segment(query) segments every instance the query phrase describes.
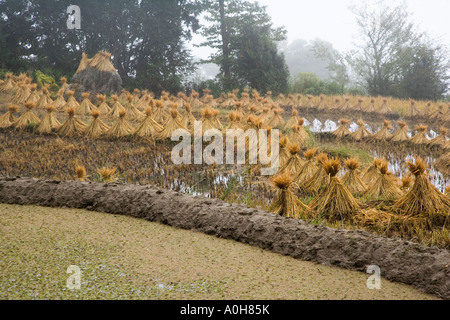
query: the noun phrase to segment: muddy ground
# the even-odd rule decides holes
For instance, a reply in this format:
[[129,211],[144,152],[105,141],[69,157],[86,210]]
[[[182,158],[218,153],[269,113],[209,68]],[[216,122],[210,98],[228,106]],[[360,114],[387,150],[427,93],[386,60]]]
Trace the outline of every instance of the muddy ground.
[[424,246],[411,242],[381,237],[360,231],[337,230],[308,224],[300,220],[288,219],[255,209],[211,199],[199,198],[150,186],[123,185],[66,181],[45,181],[23,178],[1,178],[0,183],[0,202],[8,204],[33,205],[86,209],[106,213],[126,215],[189,230],[197,231],[227,239],[231,239],[295,258],[327,265],[334,265],[342,268],[366,272],[368,265],[379,265],[383,277],[389,280],[407,284],[444,299],[450,299],[450,254],[448,250]]

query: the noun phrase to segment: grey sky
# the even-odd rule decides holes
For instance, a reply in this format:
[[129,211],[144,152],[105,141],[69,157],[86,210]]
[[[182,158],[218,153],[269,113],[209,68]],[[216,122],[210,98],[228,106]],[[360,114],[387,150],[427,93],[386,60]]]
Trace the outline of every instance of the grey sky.
[[[348,7],[356,0],[257,0],[263,5],[267,6],[267,10],[276,26],[285,26],[288,32],[288,43],[298,39],[312,40],[318,38],[332,43],[337,50],[344,52],[353,48],[354,41],[357,37],[358,32],[354,16]],[[450,0],[405,0],[413,22],[423,31],[427,32],[431,37],[437,39],[442,43],[448,45],[450,44]],[[193,49],[194,55],[206,58],[210,51],[206,49]],[[196,36],[193,43],[199,43],[201,38]],[[367,0],[365,1],[374,4],[378,0]]]

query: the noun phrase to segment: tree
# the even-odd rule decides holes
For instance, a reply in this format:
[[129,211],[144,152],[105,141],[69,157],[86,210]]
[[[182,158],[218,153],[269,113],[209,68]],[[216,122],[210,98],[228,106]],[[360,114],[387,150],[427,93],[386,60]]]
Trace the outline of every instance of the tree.
[[221,68],[219,76],[225,90],[229,91],[240,86],[250,86],[258,90],[264,91],[269,87],[275,93],[287,91],[288,79],[288,70],[284,60],[284,56],[277,52],[277,42],[285,39],[286,31],[282,28],[274,28],[270,18],[265,9],[256,2],[252,2],[240,0],[205,0],[204,4],[208,13],[205,19],[211,24],[202,28],[202,34],[207,40],[200,45],[215,48],[216,50],[205,63],[217,63]]
[[191,39],[192,35],[199,27],[198,16],[202,9],[197,0],[78,0],[77,4],[81,10],[81,30],[68,30],[66,26],[67,15],[66,10],[72,1],[66,0],[0,0],[0,43],[7,43],[6,48],[0,47],[0,65],[17,72],[19,67],[12,57],[28,68],[44,70],[49,68],[70,77],[76,70],[83,51],[92,56],[100,50],[106,50],[112,53],[113,63],[121,76],[126,87],[138,86],[149,89],[158,94],[164,89],[175,93],[182,88],[182,79],[192,68],[190,51],[185,48],[185,42]]
[[344,86],[350,83],[349,76],[347,68],[346,59],[340,52],[333,48],[333,46],[331,43],[318,39],[313,41],[311,49],[316,59],[320,59],[327,62],[326,68],[330,74],[330,79],[335,82]]
[[374,96],[379,95],[390,95],[401,70],[401,65],[404,61],[408,48],[412,47],[420,40],[422,35],[416,32],[413,25],[409,20],[409,14],[404,3],[393,7],[386,5],[383,1],[379,1],[372,8],[366,3],[355,6],[352,9],[356,16],[356,20],[360,33],[362,42],[359,46],[360,50],[353,58],[352,63],[353,68],[370,95]]

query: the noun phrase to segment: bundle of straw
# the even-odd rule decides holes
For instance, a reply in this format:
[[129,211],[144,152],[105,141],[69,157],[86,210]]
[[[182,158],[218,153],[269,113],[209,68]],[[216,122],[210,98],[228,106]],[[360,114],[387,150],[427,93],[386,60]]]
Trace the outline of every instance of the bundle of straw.
[[65,92],[66,94],[66,91],[68,88],[67,78],[65,77],[61,77],[60,80],[61,84],[61,88],[64,94]]
[[329,221],[334,221],[351,220],[353,215],[359,212],[361,207],[360,203],[356,200],[350,192],[339,179],[338,175],[340,168],[340,161],[337,159],[329,159],[323,162],[323,168],[330,180],[326,185],[325,189],[313,199],[310,205],[310,209],[317,211],[317,214],[325,218]]
[[394,199],[402,195],[402,192],[396,183],[395,178],[392,173],[388,171],[388,163],[383,160],[379,167],[377,177],[373,184],[369,185],[368,192],[369,195],[376,198]]
[[122,104],[120,103],[119,98],[117,95],[113,95],[111,96],[114,102],[108,115],[109,116],[115,118],[120,118],[120,115],[121,111],[125,111],[125,115],[126,113],[126,111]]
[[280,173],[287,172],[292,175],[296,176],[299,173],[303,166],[303,161],[298,154],[300,150],[300,146],[297,144],[290,144],[289,147],[290,156],[288,160],[279,170]]
[[204,135],[206,131],[216,129],[218,130],[214,121],[215,113],[214,109],[212,109],[208,107],[205,107],[207,108],[201,110],[202,120],[202,130]]
[[431,183],[426,172],[426,163],[420,158],[416,158],[415,163],[409,162],[408,165],[410,171],[415,177],[415,181],[413,186],[408,193],[407,193],[395,202],[392,209],[402,214],[413,216],[424,216],[429,217],[434,214],[441,213],[447,215],[447,221],[450,213],[450,198],[442,193],[435,187]]
[[351,99],[347,97],[346,96],[345,101],[344,105],[341,108],[342,111],[347,111],[351,110],[350,100]]
[[49,134],[54,130],[56,130],[61,127],[61,123],[58,120],[54,115],[53,112],[56,108],[52,105],[47,105],[45,108],[47,112],[46,116],[43,119],[37,128],[36,131],[41,134]]
[[47,88],[43,87],[42,90],[42,94],[36,106],[37,109],[44,109],[46,106],[54,104],[53,103],[53,101],[50,96]]
[[227,130],[239,130],[239,129],[243,130],[244,128],[237,113],[233,111],[228,114],[228,115],[230,122],[229,126],[228,126]]
[[30,87],[31,92],[29,96],[26,101],[27,102],[29,102],[37,104],[39,102],[40,98],[40,97],[37,91],[37,84],[32,84]]
[[387,99],[383,99],[383,103],[380,107],[378,111],[379,114],[388,114],[392,113],[392,111],[387,105]]
[[20,116],[14,124],[14,128],[22,130],[25,129],[28,125],[32,124],[36,124],[37,126],[40,122],[40,119],[33,113],[32,109],[35,107],[35,103],[31,102],[27,102],[24,106],[28,110]]
[[406,113],[406,116],[409,117],[414,117],[421,116],[422,114],[418,108],[416,106],[416,101],[412,99],[410,99],[410,107]]
[[134,130],[133,128],[128,122],[125,118],[126,116],[126,112],[125,110],[121,110],[120,112],[119,110],[119,118],[113,125],[105,134],[108,137],[116,139],[124,137],[131,135]]
[[89,60],[87,55],[83,51],[82,56],[82,58],[80,62],[79,66],[76,72],[77,74],[82,72],[83,71],[88,67],[90,60]]
[[171,138],[174,131],[179,129],[183,129],[188,131],[188,129],[178,120],[179,114],[177,110],[172,109],[170,112],[170,117],[168,121],[164,127],[158,134],[158,138],[161,139],[169,139]]
[[273,111],[274,115],[273,116],[268,122],[268,126],[274,127],[283,126],[285,122],[281,115],[283,113],[283,109],[279,108],[275,108]]
[[129,94],[127,97],[127,101],[124,106],[123,106],[126,112],[128,120],[135,120],[139,121],[143,119],[145,117],[144,116],[137,108],[133,103],[134,97],[133,95]]
[[288,147],[289,143],[289,139],[286,137],[280,137],[279,144],[279,163],[280,167],[282,167],[286,164],[290,157],[290,153]]
[[316,165],[313,160],[316,152],[315,148],[306,151],[304,154],[306,161],[294,179],[294,181],[297,186],[301,185],[306,181],[312,177],[318,169]]
[[102,94],[98,94],[97,97],[99,104],[97,108],[101,115],[107,115],[111,112],[111,108],[109,106],[106,102],[106,96]]
[[55,105],[56,110],[60,111],[63,110],[63,109],[67,102],[66,101],[64,97],[64,93],[63,89],[60,89],[58,92],[58,96],[56,100],[53,103],[54,107]]
[[365,127],[365,124],[363,120],[358,120],[357,123],[359,127],[358,130],[353,133],[351,133],[351,137],[356,141],[360,141],[364,139],[371,138],[372,136],[371,132]]
[[101,114],[99,110],[93,110],[91,113],[93,120],[90,124],[85,131],[85,137],[89,139],[97,139],[107,132],[110,128],[109,126],[108,126],[99,118]]
[[134,134],[141,137],[153,137],[155,136],[165,128],[162,126],[152,118],[152,109],[148,107],[145,111],[145,117],[141,124],[139,125]]
[[416,128],[418,132],[417,133],[411,140],[412,143],[417,144],[428,144],[429,142],[429,141],[426,135],[426,131],[428,127],[424,125],[418,125]]
[[163,103],[161,100],[158,100],[154,102],[153,117],[153,119],[162,125],[166,123],[168,121],[169,117],[168,113],[165,111]]
[[391,139],[391,141],[396,142],[407,141],[411,140],[410,139],[408,135],[408,128],[405,122],[403,121],[398,121],[399,128],[393,135]]
[[310,179],[306,180],[304,184],[300,186],[300,192],[307,194],[317,194],[322,186],[329,184],[329,177],[327,173],[324,169],[323,164],[328,160],[328,156],[324,153],[320,153],[316,158],[318,168],[314,174]]
[[191,93],[189,102],[192,108],[195,109],[200,108],[204,105],[203,104],[199,99],[199,93],[195,91],[192,91]]
[[328,107],[325,102],[325,97],[322,93],[320,96],[319,106],[318,104],[317,109],[320,110],[324,110],[328,109]]
[[343,183],[352,194],[360,196],[364,194],[367,190],[367,188],[358,175],[356,170],[361,166],[357,158],[351,158],[344,161],[345,164],[348,169],[348,171],[344,176],[342,180]]
[[13,78],[13,74],[11,73],[7,73],[5,77],[5,81],[0,85],[0,92],[8,92],[14,90]]
[[74,97],[75,92],[72,90],[68,90],[67,93],[68,99],[66,104],[64,107],[65,110],[73,108],[75,110],[79,109],[80,105],[79,104]]
[[362,176],[362,180],[365,185],[369,185],[371,184],[377,179],[378,175],[378,169],[382,163],[384,161],[381,159],[375,158],[373,163],[366,169]]
[[340,119],[339,121],[341,124],[341,126],[335,131],[332,133],[338,138],[342,138],[346,136],[351,135],[351,133],[347,128],[347,127],[350,122],[348,119]]
[[13,104],[9,104],[8,107],[8,112],[7,112],[0,117],[0,128],[8,128],[12,126],[17,120],[17,118],[13,115],[18,112],[19,108],[18,106]]
[[447,140],[446,136],[448,132],[449,131],[445,128],[441,127],[440,130],[440,135],[430,141],[429,145],[432,146],[444,146],[447,144]]
[[298,111],[294,109],[292,111],[292,115],[289,120],[286,124],[285,129],[286,130],[293,127],[293,126],[298,125],[299,118],[298,115]]
[[360,112],[364,110],[363,104],[364,100],[362,98],[358,98],[358,103],[352,108],[356,111],[360,111]]
[[390,131],[392,129],[391,122],[388,120],[384,120],[382,129],[375,134],[373,135],[372,140],[386,141],[390,140],[393,136]]
[[68,115],[68,118],[63,125],[59,128],[57,132],[59,136],[64,137],[70,137],[79,136],[83,134],[87,127],[82,121],[75,116],[75,109],[73,108],[68,108],[66,111]]
[[372,113],[376,112],[375,103],[375,99],[373,98],[370,99],[370,104],[366,106],[363,110],[364,112],[368,113]]
[[185,106],[185,112],[180,122],[184,125],[183,126],[187,128],[192,131],[194,128],[194,124],[196,120],[193,114],[192,113],[191,107],[189,103],[185,103],[184,108]]
[[26,102],[27,99],[30,95],[31,91],[27,84],[19,84],[18,89],[13,99],[12,98],[13,102],[14,102],[18,104],[22,104]]
[[288,218],[300,218],[302,214],[305,214],[309,212],[308,207],[304,204],[296,197],[291,193],[290,187],[292,180],[288,172],[280,175],[275,176],[272,181],[274,185],[278,190],[278,195],[276,199],[268,210],[278,215]]
[[96,109],[95,105],[93,105],[89,98],[90,97],[90,93],[88,92],[84,92],[86,93],[82,93],[83,100],[79,107],[75,109],[75,113],[78,115],[87,115],[92,113],[92,111],[96,110]]
[[292,131],[290,135],[289,136],[289,140],[294,143],[300,145],[298,146],[303,146],[309,136],[305,136],[304,132],[306,132],[303,127],[298,125],[294,125],[292,128]]

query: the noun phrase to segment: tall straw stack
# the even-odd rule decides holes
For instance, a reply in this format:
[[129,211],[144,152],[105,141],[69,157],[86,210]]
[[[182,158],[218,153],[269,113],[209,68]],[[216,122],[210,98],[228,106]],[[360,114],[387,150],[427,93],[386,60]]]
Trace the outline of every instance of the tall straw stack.
[[375,158],[373,162],[364,172],[362,176],[362,180],[365,185],[370,185],[375,182],[378,176],[378,171],[383,161],[382,159]]
[[289,139],[286,137],[280,137],[279,142],[279,163],[280,167],[282,167],[286,164],[290,157],[289,146]]
[[54,115],[53,113],[55,109],[56,108],[52,105],[47,105],[45,108],[47,112],[47,113],[37,128],[36,131],[41,134],[49,134],[54,130],[60,129],[61,125],[61,124],[58,120]]
[[73,108],[68,108],[66,111],[68,115],[67,119],[64,123],[58,130],[57,132],[59,136],[64,137],[71,137],[80,136],[83,134],[87,127],[82,121],[75,116],[75,109]]
[[299,173],[303,166],[303,161],[298,154],[300,150],[300,146],[297,144],[290,144],[289,147],[290,156],[288,160],[285,164],[284,166],[280,167],[279,171],[280,173],[287,172],[292,175],[296,176]]
[[31,102],[37,104],[40,99],[40,97],[37,91],[37,84],[32,84],[30,87],[31,92],[26,101],[27,102]]
[[339,221],[352,219],[353,215],[358,213],[361,207],[360,203],[356,200],[348,189],[341,181],[338,176],[340,168],[340,161],[337,159],[329,159],[323,162],[323,168],[330,180],[326,185],[325,189],[313,199],[310,205],[311,209],[316,211],[318,215],[325,218],[329,221]]
[[307,214],[309,211],[308,207],[304,204],[296,197],[291,193],[290,187],[292,183],[292,179],[287,171],[286,173],[279,175],[275,176],[272,181],[274,185],[278,190],[278,195],[276,199],[272,204],[269,209],[269,211],[281,216],[288,218],[300,218],[302,214]]
[[302,187],[300,184],[300,192],[307,194],[317,194],[321,188],[329,183],[329,177],[327,173],[324,169],[323,165],[328,159],[327,154],[323,153],[317,155],[316,159],[318,168],[314,174],[310,179],[306,180]]
[[314,162],[314,157],[317,150],[314,148],[306,151],[304,154],[306,161],[296,176],[295,175],[294,181],[297,186],[297,187],[301,185],[315,174],[318,168]]

